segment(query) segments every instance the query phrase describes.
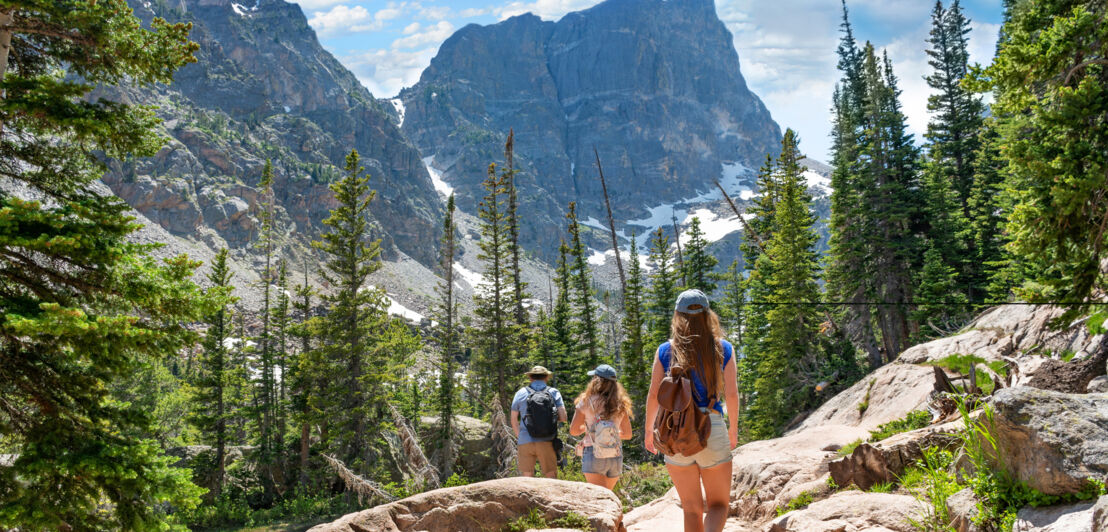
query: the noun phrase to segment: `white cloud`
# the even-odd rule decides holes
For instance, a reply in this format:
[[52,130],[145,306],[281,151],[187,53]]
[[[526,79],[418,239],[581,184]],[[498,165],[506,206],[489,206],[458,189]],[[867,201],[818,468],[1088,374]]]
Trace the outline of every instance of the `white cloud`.
[[405,33],[407,36],[396,40],[390,45],[395,50],[418,48],[430,45],[434,45],[436,47],[453,34],[455,28],[451,22],[443,20],[433,25],[428,27],[423,31],[417,31],[408,35],[407,28],[405,28]]
[[345,5],[338,5],[328,11],[315,13],[309,20],[309,24],[317,31],[320,36],[331,36],[346,33],[354,33],[373,30],[382,27],[367,10],[361,6],[349,7]]
[[530,12],[544,19],[557,19],[570,12],[587,8],[599,3],[598,0],[536,0],[529,2],[516,0],[500,7],[493,8],[492,12],[502,20],[514,16]]
[[409,35],[414,33],[418,31],[421,27],[418,22],[413,22],[404,28],[402,32],[405,35]]
[[299,4],[304,11],[314,11],[337,4],[344,2],[346,0],[299,0],[295,3]]
[[415,83],[436,52],[436,48],[431,47],[413,51],[375,49],[342,57],[343,64],[352,70],[359,79],[375,96],[380,98],[394,96],[403,88]]

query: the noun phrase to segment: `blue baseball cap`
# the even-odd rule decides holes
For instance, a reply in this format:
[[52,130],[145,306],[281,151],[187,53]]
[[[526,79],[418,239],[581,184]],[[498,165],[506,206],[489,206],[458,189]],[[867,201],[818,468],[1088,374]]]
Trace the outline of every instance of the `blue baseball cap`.
[[611,380],[617,380],[617,375],[616,371],[612,366],[605,364],[601,364],[595,369],[587,372],[587,376],[596,376]]
[[[697,314],[709,309],[709,299],[702,291],[695,289],[682,292],[677,298],[675,311],[687,314]],[[690,308],[698,305],[700,308]]]

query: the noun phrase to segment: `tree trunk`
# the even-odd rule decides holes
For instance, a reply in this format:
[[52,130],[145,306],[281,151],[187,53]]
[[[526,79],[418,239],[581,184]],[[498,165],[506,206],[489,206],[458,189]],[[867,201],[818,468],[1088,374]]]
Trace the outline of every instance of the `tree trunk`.
[[8,66],[12,36],[12,32],[10,29],[14,22],[14,9],[4,11],[0,11],[0,81],[3,81]]

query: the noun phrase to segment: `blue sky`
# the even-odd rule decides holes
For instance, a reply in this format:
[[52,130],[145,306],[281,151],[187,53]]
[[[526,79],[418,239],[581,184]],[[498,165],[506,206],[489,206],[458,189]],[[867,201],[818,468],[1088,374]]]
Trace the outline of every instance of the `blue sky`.
[[[715,0],[718,14],[733,34],[743,74],[752,90],[762,98],[781,127],[791,127],[800,133],[804,152],[818,159],[828,160],[831,92],[838,77],[835,54],[840,16],[839,0]],[[469,23],[488,24],[529,11],[549,21],[596,4],[599,0],[301,0],[300,4],[324,46],[359,77],[376,97],[388,97],[415,83],[441,43],[454,32]],[[921,136],[928,120],[926,101],[928,89],[922,77],[929,71],[924,51],[933,2],[926,0],[847,0],[857,37],[887,50],[901,83],[903,105],[912,131]],[[971,61],[985,63],[991,59],[1001,18],[1001,0],[963,0],[963,6],[972,20]]]

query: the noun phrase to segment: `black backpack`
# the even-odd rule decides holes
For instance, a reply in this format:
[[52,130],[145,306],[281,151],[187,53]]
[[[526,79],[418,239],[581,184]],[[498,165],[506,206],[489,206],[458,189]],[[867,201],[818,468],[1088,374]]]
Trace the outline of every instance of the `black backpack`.
[[557,409],[554,397],[549,387],[537,391],[528,386],[528,396],[525,401],[526,406],[524,419],[524,423],[528,433],[533,438],[547,438],[555,436],[557,432]]

